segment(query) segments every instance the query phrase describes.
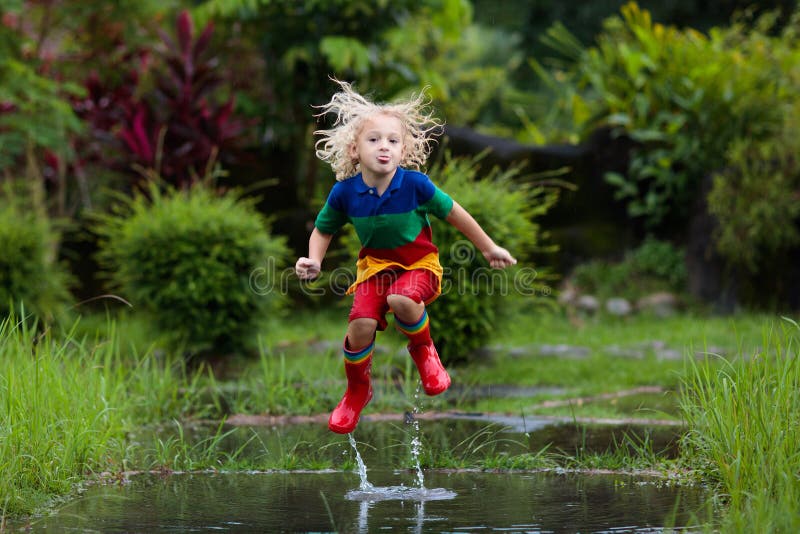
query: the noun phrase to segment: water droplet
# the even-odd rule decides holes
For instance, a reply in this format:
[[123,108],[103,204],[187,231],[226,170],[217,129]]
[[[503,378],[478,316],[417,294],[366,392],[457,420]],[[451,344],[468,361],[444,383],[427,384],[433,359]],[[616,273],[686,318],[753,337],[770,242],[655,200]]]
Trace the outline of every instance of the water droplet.
[[[420,437],[420,428],[418,419],[414,419],[413,423],[414,431],[414,435],[411,441],[411,453],[412,459],[415,465],[417,477],[417,484],[420,489],[424,489],[424,479],[420,463],[420,456],[422,444]],[[419,405],[415,401],[414,409],[414,413],[420,413]],[[416,398],[418,397],[419,391],[419,387],[418,385]]]
[[360,478],[360,485],[359,487],[361,491],[369,491],[375,488],[373,486],[367,479],[367,468],[361,457],[357,448],[355,440],[352,433],[348,433],[349,441],[355,453],[359,476]]

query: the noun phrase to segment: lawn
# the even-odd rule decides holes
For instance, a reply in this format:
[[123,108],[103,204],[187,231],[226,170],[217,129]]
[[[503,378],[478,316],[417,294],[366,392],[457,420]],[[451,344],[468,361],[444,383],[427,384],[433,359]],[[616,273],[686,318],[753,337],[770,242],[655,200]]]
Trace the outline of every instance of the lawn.
[[[450,392],[435,398],[419,396],[417,376],[400,335],[390,329],[379,336],[374,368],[376,396],[365,412],[371,415],[447,411],[570,418],[575,423],[586,420],[662,420],[684,430],[679,459],[664,458],[645,447],[628,447],[625,453],[570,458],[546,454],[470,457],[472,467],[510,468],[631,466],[676,472],[717,488],[719,500],[730,508],[722,526],[775,525],[791,530],[796,527],[800,438],[800,366],[796,365],[798,326],[785,318],[755,314],[724,316],[681,314],[666,318],[642,316],[584,318],[579,322],[557,313],[532,311],[514,313],[515,320],[498,326],[496,338],[466,365],[447,365],[454,379]],[[298,313],[263,324],[250,355],[221,357],[187,363],[178,355],[165,350],[141,320],[128,314],[86,316],[66,330],[31,328],[10,318],[0,326],[0,355],[5,363],[0,374],[0,497],[4,515],[16,517],[45,510],[90,479],[132,471],[179,467],[186,469],[292,466],[306,468],[353,468],[345,459],[335,466],[316,453],[304,459],[300,447],[286,447],[286,458],[272,458],[261,466],[219,449],[227,431],[222,426],[201,441],[191,441],[180,430],[165,438],[163,433],[146,431],[197,421],[222,421],[233,416],[319,416],[319,426],[345,389],[340,351],[344,316],[339,309]],[[452,467],[453,459],[444,454],[426,459],[426,467]]]

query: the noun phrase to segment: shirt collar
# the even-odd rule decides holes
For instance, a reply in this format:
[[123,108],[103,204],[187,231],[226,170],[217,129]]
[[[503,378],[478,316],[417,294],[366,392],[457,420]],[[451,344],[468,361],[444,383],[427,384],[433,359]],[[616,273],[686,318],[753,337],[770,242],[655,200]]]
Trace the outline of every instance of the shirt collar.
[[[387,191],[392,192],[400,188],[402,184],[405,172],[403,168],[398,166],[395,174],[392,179]],[[364,182],[362,173],[359,172],[358,174],[354,176],[354,188],[358,194],[367,194],[371,188]]]

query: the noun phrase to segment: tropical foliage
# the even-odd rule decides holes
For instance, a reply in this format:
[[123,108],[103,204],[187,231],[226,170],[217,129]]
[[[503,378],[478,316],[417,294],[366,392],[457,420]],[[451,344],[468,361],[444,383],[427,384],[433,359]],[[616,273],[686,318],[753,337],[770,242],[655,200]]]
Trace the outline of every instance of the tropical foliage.
[[76,83],[54,80],[47,72],[47,66],[40,61],[28,60],[28,48],[34,44],[21,36],[22,19],[16,12],[0,7],[1,22],[0,27],[0,167],[8,168],[27,156],[30,162],[40,161],[44,149],[60,152],[69,152],[69,135],[82,131],[81,123],[74,114],[65,95],[80,94],[80,88]]
[[[535,64],[551,86],[561,91],[560,107],[571,114],[573,124],[586,133],[600,126],[608,126],[631,138],[635,144],[626,174],[608,174],[607,179],[616,187],[619,198],[625,199],[630,216],[644,219],[652,227],[685,218],[703,177],[725,166],[728,147],[737,139],[759,139],[770,134],[782,121],[784,100],[792,91],[791,79],[779,74],[786,68],[788,57],[780,53],[773,55],[773,39],[768,36],[775,16],[763,16],[754,27],[742,21],[726,29],[715,29],[706,35],[691,29],[682,29],[653,22],[649,13],[631,2],[623,7],[621,16],[607,19],[594,47],[585,48],[571,36],[562,25],[548,31],[549,42],[574,62],[562,80]],[[794,40],[789,29],[783,39]]]
[[[98,79],[117,88],[128,81],[127,69],[120,67],[129,61],[129,51],[137,49],[148,38],[141,28],[149,26],[145,21],[171,6],[169,2],[123,0],[119,2],[75,2],[52,0],[47,2],[3,2],[0,6],[0,166],[18,176],[39,181],[48,192],[47,205],[49,211],[59,217],[72,216],[82,209],[91,209],[100,187],[106,184],[108,158],[89,168],[101,152],[115,150],[105,146],[114,135],[96,135],[98,121],[83,105],[92,99],[84,87],[84,80]],[[106,115],[118,113],[117,98],[102,100]]]
[[177,17],[176,38],[162,32],[162,45],[157,49],[160,62],[154,82],[155,86],[148,98],[128,102],[123,125],[119,133],[135,163],[143,167],[154,169],[168,182],[183,188],[195,182],[215,164],[217,157],[230,164],[245,125],[243,121],[233,116],[234,98],[230,95],[225,102],[214,102],[215,91],[223,81],[218,66],[218,59],[209,50],[214,28],[209,22],[199,36],[195,37],[193,21],[186,10]]

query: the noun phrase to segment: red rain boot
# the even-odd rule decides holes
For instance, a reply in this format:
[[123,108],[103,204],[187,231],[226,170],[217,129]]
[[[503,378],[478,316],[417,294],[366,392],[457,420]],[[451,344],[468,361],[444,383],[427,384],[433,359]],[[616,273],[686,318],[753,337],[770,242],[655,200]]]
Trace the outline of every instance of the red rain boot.
[[373,394],[370,377],[372,357],[371,355],[363,361],[358,363],[345,362],[345,370],[348,383],[346,391],[342,399],[330,415],[328,426],[331,431],[342,434],[350,433],[354,430],[359,420],[360,413],[372,398]]
[[409,352],[416,365],[420,375],[425,393],[430,396],[435,396],[445,391],[450,386],[451,382],[450,376],[444,368],[440,360],[435,345],[431,342],[430,343],[408,347]]

